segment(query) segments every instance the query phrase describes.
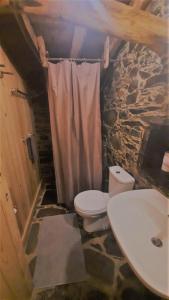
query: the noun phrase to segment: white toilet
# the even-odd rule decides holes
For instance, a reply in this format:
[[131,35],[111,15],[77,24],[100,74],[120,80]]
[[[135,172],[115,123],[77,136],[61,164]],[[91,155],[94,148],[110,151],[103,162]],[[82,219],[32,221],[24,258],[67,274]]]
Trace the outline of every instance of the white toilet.
[[88,190],[80,193],[75,197],[74,202],[75,209],[77,213],[83,218],[83,228],[88,232],[93,232],[107,229],[109,227],[109,223],[107,215],[107,204],[110,198],[115,195],[119,193],[127,191],[132,190],[134,185],[135,179],[123,169],[119,166],[113,166],[109,168],[109,193],[104,193],[100,191],[96,190]]

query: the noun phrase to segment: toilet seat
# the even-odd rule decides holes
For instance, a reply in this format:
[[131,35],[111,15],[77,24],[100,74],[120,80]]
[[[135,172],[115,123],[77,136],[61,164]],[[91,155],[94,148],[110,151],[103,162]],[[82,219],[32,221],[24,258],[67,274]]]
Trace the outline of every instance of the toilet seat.
[[77,211],[91,215],[100,214],[106,212],[108,200],[109,200],[108,193],[104,193],[100,191],[96,190],[88,190],[90,191],[85,191],[80,193],[75,197],[74,202],[75,207]]

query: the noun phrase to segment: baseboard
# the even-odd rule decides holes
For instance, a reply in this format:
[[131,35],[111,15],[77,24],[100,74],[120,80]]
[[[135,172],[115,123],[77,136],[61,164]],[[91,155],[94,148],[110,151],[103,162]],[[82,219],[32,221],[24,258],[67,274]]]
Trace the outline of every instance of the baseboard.
[[26,242],[29,230],[29,229],[32,219],[34,208],[38,200],[40,192],[41,192],[42,186],[42,180],[41,180],[37,188],[37,190],[35,194],[31,209],[30,208],[30,212],[27,219],[24,230],[22,235],[22,239],[23,245],[25,245],[25,241]]

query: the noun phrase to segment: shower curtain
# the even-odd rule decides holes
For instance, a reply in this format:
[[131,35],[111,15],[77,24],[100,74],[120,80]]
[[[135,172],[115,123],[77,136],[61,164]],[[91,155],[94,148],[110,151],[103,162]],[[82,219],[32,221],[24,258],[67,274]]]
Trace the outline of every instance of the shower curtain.
[[102,166],[101,143],[101,129],[100,106],[100,101],[99,97],[100,91],[100,63],[91,64],[87,63],[78,64],[66,60],[57,64],[49,63],[48,74],[48,92],[50,116],[55,173],[58,198],[58,203],[63,203],[70,208],[73,207],[73,200],[76,194],[82,191],[92,189],[100,189],[102,180]]

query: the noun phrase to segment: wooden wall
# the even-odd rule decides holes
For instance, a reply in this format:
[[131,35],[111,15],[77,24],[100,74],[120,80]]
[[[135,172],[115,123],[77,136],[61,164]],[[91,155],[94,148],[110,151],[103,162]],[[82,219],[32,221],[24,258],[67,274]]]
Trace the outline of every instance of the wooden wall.
[[1,231],[0,246],[0,297],[1,300],[17,300],[21,299],[26,300],[30,299],[32,288],[32,282],[23,248],[21,239],[16,220],[13,209],[13,205],[11,199],[10,193],[6,182],[1,173],[0,175],[0,187],[1,185],[0,194],[0,227]]
[[[35,134],[34,130],[32,110],[28,100],[20,97],[11,96],[11,89],[19,89],[26,92],[23,81],[13,66],[10,62],[2,48],[0,48],[0,64],[4,64],[6,67],[0,67],[0,71],[12,72],[14,75],[9,75],[5,74],[0,80],[0,105],[1,109],[0,124],[0,137],[1,139],[0,148],[2,159],[2,173],[6,180],[8,185],[14,207],[16,207],[17,211],[16,216],[20,232],[22,235],[26,226],[40,181],[38,168],[38,164],[37,162],[33,164],[29,159],[26,145],[24,141],[28,134]],[[25,66],[26,68],[26,61]]]

